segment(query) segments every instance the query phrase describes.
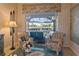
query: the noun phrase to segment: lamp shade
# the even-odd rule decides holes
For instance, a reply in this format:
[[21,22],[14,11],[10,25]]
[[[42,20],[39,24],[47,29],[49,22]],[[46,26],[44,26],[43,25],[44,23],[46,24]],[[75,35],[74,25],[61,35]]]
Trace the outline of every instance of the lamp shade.
[[9,26],[12,27],[17,27],[17,25],[15,21],[10,21]]

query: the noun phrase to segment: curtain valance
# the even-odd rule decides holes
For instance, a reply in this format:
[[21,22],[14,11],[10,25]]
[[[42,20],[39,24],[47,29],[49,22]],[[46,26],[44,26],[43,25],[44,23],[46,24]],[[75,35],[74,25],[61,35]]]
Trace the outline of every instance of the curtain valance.
[[43,12],[54,12],[52,11],[60,12],[61,10],[61,4],[59,3],[43,3],[41,4],[24,4],[22,5],[23,9],[23,12],[30,13]]

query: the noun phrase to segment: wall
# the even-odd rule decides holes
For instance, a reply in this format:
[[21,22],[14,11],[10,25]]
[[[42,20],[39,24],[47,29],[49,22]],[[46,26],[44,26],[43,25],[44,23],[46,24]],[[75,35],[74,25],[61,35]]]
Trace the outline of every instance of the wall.
[[66,37],[64,41],[64,46],[65,46],[69,47],[70,45],[70,4],[61,4],[61,12],[60,12],[58,17],[59,19],[58,28],[59,26],[59,31],[64,32],[66,35]]
[[17,30],[17,32],[25,31],[25,13],[23,13],[22,8],[22,4],[17,4],[16,8],[17,6],[17,13],[16,18],[17,20],[16,21],[18,25]]
[[10,32],[10,28],[6,25],[9,23],[10,19],[10,11],[15,10],[16,10],[16,4],[0,4],[0,33],[3,33],[4,35],[4,47],[5,49],[9,48],[10,49],[11,45],[11,41]]

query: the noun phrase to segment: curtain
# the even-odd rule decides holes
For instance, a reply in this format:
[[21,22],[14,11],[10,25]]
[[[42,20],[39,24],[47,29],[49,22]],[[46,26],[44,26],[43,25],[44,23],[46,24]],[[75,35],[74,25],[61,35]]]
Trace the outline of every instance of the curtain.
[[52,11],[60,12],[61,10],[61,4],[59,3],[45,3],[41,4],[24,4],[22,5],[23,9],[22,7],[24,14],[26,12],[27,13],[31,13],[44,12],[54,12]]

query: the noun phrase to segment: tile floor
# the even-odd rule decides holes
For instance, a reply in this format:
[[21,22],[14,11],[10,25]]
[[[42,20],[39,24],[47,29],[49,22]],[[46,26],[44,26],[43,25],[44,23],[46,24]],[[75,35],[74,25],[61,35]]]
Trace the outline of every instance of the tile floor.
[[64,51],[64,55],[67,56],[76,56],[76,54],[69,48],[65,48],[63,49]]

